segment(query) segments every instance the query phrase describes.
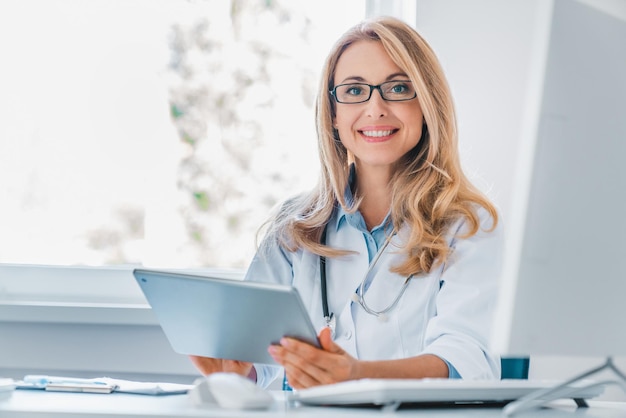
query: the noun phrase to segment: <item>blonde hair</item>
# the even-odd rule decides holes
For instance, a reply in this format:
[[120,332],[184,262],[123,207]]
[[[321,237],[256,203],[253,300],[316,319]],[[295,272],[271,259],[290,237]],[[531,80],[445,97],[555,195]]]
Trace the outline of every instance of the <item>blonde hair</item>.
[[335,104],[329,92],[334,86],[334,77],[337,63],[343,52],[353,43],[364,40],[380,42],[395,64],[405,72],[416,89],[424,120],[424,129],[418,145],[399,160],[391,181],[392,189],[391,220],[397,231],[404,225],[409,227],[410,234],[403,249],[407,257],[403,263],[394,267],[393,271],[406,275],[428,272],[435,266],[446,261],[451,252],[445,237],[452,222],[464,217],[468,224],[468,231],[462,238],[470,237],[479,231],[480,221],[477,211],[480,206],[492,216],[491,229],[495,228],[498,218],[496,209],[483,194],[471,184],[462,171],[458,150],[456,120],[452,98],[445,76],[436,56],[425,40],[413,29],[402,21],[387,17],[379,17],[359,24],[350,29],[336,42],[325,62],[317,99],[316,110],[319,157],[322,168],[318,185],[311,191],[285,202],[271,222],[268,237],[276,239],[281,246],[290,251],[302,249],[328,257],[344,255],[349,252],[320,245],[321,234],[338,204],[350,212],[357,211],[360,200],[357,195],[353,202],[346,202],[344,196],[348,182],[351,157],[334,130]]

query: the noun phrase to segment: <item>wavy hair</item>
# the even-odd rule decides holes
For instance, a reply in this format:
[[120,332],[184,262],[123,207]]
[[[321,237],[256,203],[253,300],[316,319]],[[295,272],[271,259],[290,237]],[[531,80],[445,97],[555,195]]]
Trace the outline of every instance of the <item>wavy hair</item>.
[[362,40],[380,42],[395,64],[405,72],[416,89],[424,120],[424,127],[419,144],[397,161],[391,181],[392,189],[391,220],[396,230],[407,226],[410,233],[401,251],[406,252],[406,260],[392,270],[404,275],[429,272],[433,267],[445,262],[451,253],[445,237],[451,224],[464,217],[468,225],[467,233],[460,238],[466,238],[475,234],[481,229],[478,207],[484,208],[492,218],[490,230],[496,227],[498,220],[497,209],[467,178],[462,171],[459,154],[455,110],[446,78],[435,54],[425,40],[410,26],[395,18],[380,17],[365,21],[351,28],[335,43],[325,62],[316,103],[316,123],[319,156],[322,169],[315,189],[291,199],[283,204],[269,223],[268,237],[273,237],[281,246],[289,251],[304,249],[319,255],[330,257],[345,255],[350,252],[320,244],[321,232],[339,204],[348,212],[357,211],[361,199],[357,194],[353,202],[346,202],[344,196],[348,181],[352,157],[339,139],[333,124],[336,113],[335,103],[329,92],[334,86],[334,79],[337,63],[342,54],[350,45]]

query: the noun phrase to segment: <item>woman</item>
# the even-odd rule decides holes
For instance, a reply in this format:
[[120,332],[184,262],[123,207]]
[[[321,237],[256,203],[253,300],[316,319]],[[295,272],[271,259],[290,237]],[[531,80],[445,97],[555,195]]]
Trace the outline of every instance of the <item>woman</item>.
[[[283,366],[291,387],[301,388],[359,378],[398,378],[459,377],[467,379],[500,378],[499,359],[487,350],[501,256],[501,239],[496,208],[469,182],[462,171],[458,153],[455,116],[450,90],[434,52],[413,28],[394,18],[377,18],[355,26],[339,39],[326,60],[317,105],[317,125],[322,173],[317,188],[285,203],[272,221],[265,238],[246,275],[247,279],[291,284],[297,288],[315,324],[320,327],[320,349],[287,337],[267,350]],[[193,357],[192,361],[205,374],[217,371],[236,371],[266,385],[281,373],[276,367]]]

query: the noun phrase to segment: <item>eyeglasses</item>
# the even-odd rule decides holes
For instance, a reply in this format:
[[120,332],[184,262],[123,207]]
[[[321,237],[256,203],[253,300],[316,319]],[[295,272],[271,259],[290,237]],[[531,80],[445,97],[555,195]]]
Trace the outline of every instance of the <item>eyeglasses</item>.
[[372,85],[364,83],[355,83],[341,84],[336,86],[329,92],[335,99],[338,103],[353,104],[367,102],[371,98],[373,90],[377,89],[382,97],[385,101],[405,101],[413,99],[417,96],[416,92],[413,87],[411,81],[401,80],[395,80],[382,83],[378,85]]

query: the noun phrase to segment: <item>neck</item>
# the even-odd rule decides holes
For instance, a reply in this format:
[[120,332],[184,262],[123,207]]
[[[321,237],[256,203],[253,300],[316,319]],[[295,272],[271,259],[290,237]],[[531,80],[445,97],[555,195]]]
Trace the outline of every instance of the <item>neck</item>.
[[389,182],[391,176],[388,169],[382,170],[357,170],[356,185],[356,194],[363,199],[359,208],[368,229],[370,230],[381,223],[389,211],[391,203],[391,188]]

